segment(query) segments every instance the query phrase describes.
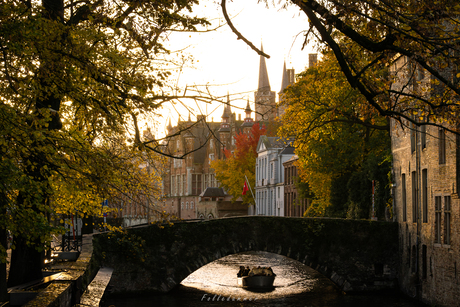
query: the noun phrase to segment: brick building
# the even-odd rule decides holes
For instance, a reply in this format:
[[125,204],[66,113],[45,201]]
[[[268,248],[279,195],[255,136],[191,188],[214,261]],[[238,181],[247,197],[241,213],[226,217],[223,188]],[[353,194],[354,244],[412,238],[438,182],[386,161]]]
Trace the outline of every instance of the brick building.
[[294,155],[287,161],[283,163],[285,176],[284,174],[284,216],[297,217],[302,217],[309,205],[310,199],[301,197],[296,185],[299,179],[297,166],[296,161],[298,160],[298,156]]
[[[401,123],[393,121],[391,127],[393,161],[394,201],[394,216],[400,227],[400,250],[401,254],[400,277],[400,286],[404,292],[429,304],[443,306],[457,306],[460,299],[460,230],[459,200],[458,193],[460,181],[460,163],[459,137],[441,127],[425,125],[415,125],[405,121]],[[410,62],[402,56],[392,69],[394,74],[400,74],[410,66]],[[413,74],[417,79],[417,85],[431,86],[431,77],[420,69],[417,74]]]
[[236,118],[236,114],[231,112],[231,108],[229,98],[223,112],[220,122],[208,122],[204,115],[199,116],[196,121],[180,121],[176,127],[168,126],[168,140],[166,153],[176,158],[168,159],[167,169],[163,177],[164,211],[179,218],[186,219],[193,219],[198,218],[198,208],[200,200],[200,194],[208,188],[217,188],[219,185],[216,179],[214,171],[210,166],[211,161],[223,158],[223,148],[233,150],[235,146],[234,137],[239,133],[249,133],[253,125],[253,120],[250,115],[252,111],[248,103],[245,110],[246,116],[244,120]]

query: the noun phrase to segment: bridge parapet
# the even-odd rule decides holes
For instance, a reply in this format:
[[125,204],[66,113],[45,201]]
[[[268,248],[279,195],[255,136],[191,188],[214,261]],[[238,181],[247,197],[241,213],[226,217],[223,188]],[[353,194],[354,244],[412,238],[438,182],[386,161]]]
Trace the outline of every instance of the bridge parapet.
[[200,222],[182,222],[162,228],[156,225],[130,229],[116,233],[102,234],[94,237],[94,251],[101,264],[114,268],[110,288],[112,293],[152,291],[166,292],[172,289],[191,273],[204,265],[227,255],[248,251],[266,251],[286,256],[310,266],[329,278],[345,292],[371,291],[397,288],[397,277],[399,258],[397,223],[356,220],[318,218],[295,218],[252,216],[250,217],[227,218]]

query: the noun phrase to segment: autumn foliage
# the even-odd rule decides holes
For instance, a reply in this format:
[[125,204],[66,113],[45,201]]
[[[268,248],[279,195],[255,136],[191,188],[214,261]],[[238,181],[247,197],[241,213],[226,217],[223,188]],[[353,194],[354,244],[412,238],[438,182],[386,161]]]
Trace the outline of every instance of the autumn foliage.
[[257,123],[253,125],[253,126],[249,133],[250,134],[238,133],[235,137],[235,149],[233,153],[228,149],[224,149],[224,153],[225,159],[220,160],[216,160],[211,163],[211,167],[215,169],[216,177],[222,187],[224,187],[229,194],[233,196],[232,200],[235,201],[241,196],[244,203],[250,204],[254,202],[252,194],[250,192],[245,195],[242,195],[245,178],[246,176],[252,189],[255,183],[255,166],[257,154],[256,150],[260,136],[266,134],[266,130],[265,126],[259,127],[261,126]]
[[[349,85],[332,54],[327,52],[322,55],[322,60],[315,66],[300,74],[298,81],[287,89],[284,95],[286,107],[283,124],[279,131],[283,137],[295,137],[296,153],[299,157],[298,164],[302,181],[307,183],[315,197],[306,213],[311,216],[331,216],[369,218],[371,180],[380,180],[382,189],[386,188],[387,177],[390,167],[388,163],[383,163],[389,148],[389,137],[387,120],[370,108],[361,93]],[[388,196],[381,190],[381,199],[385,204]]]

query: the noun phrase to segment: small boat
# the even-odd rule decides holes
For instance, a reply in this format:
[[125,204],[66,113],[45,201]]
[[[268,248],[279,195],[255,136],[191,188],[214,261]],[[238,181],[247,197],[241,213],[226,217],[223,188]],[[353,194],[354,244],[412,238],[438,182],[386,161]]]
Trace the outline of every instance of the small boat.
[[273,288],[273,284],[276,276],[270,267],[264,268],[259,267],[255,267],[251,270],[249,270],[249,267],[245,268],[242,266],[240,266],[240,270],[237,275],[237,280],[239,288],[240,287],[251,289],[268,289]]

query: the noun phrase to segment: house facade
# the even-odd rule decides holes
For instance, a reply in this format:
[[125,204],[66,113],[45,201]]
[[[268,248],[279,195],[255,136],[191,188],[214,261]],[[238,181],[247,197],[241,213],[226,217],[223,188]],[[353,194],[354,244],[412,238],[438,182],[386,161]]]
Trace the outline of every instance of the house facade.
[[299,179],[298,173],[298,169],[296,163],[299,156],[295,155],[287,161],[283,163],[284,169],[284,216],[295,217],[303,217],[303,216],[309,205],[310,199],[302,197],[301,193],[298,190],[297,183]]
[[[394,216],[400,227],[400,287],[404,292],[429,304],[443,306],[457,306],[460,299],[460,274],[459,270],[460,260],[460,204],[458,192],[460,181],[460,140],[458,136],[446,130],[449,126],[442,123],[438,126],[426,125],[416,125],[404,120],[400,122],[392,121],[391,128],[393,163],[393,180]],[[393,73],[400,73],[408,63],[407,58],[401,57],[393,69]],[[421,70],[416,76],[419,86],[431,81]]]
[[284,197],[284,168],[283,163],[287,161],[294,156],[294,148],[290,145],[291,140],[284,139],[277,137],[273,137],[261,136],[257,146],[257,152],[258,156],[256,162],[256,181],[255,192],[256,204],[255,215],[280,216],[285,216]]

